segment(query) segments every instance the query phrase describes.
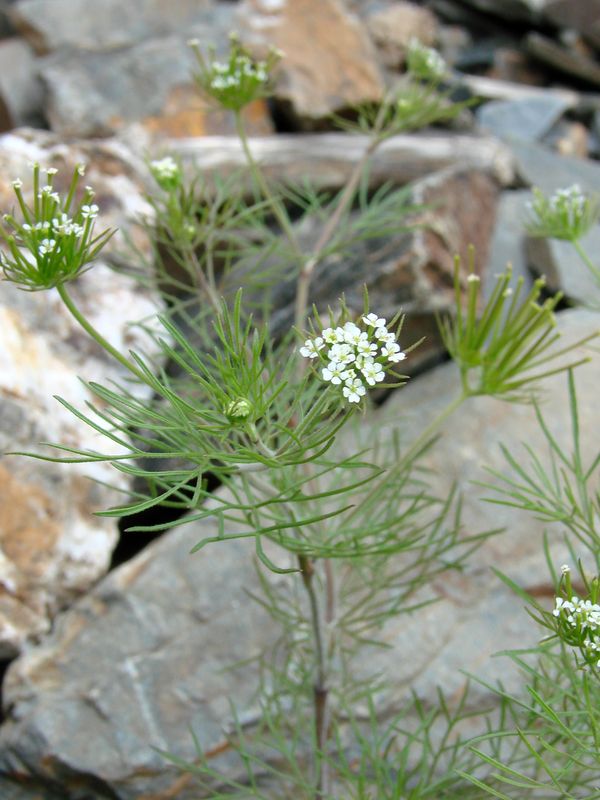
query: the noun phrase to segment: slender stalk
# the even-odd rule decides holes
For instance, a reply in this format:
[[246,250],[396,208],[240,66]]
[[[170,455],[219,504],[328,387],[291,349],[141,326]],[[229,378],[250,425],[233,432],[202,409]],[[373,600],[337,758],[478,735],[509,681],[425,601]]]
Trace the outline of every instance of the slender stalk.
[[322,623],[318,605],[318,600],[313,581],[315,572],[313,563],[305,556],[299,554],[298,559],[303,584],[308,594],[310,610],[310,618],[315,647],[315,677],[313,685],[314,718],[315,730],[315,742],[316,746],[314,757],[315,781],[315,800],[322,800],[325,795],[325,785],[326,779],[323,755],[327,739],[328,691],[326,676],[326,660],[323,641]]
[[216,314],[221,314],[221,305],[219,296],[211,283],[207,278],[199,262],[196,254],[193,248],[186,248],[184,252],[184,257],[188,262],[192,270],[194,275],[197,275],[201,289],[205,294]]
[[261,169],[255,159],[250,148],[242,116],[238,110],[235,114],[236,131],[242,145],[245,157],[256,185],[264,197],[268,201],[281,228],[300,261],[303,259],[303,253],[298,243],[297,238],[285,206],[277,196],[273,194],[265,178]]
[[114,347],[96,330],[79,310],[68,292],[64,283],[56,287],[61,299],[71,314],[81,326],[100,346],[117,360],[122,365],[145,384],[146,380],[144,375],[136,366]]
[[594,276],[596,280],[600,282],[600,270],[591,260],[577,239],[572,242],[574,248],[586,266]]

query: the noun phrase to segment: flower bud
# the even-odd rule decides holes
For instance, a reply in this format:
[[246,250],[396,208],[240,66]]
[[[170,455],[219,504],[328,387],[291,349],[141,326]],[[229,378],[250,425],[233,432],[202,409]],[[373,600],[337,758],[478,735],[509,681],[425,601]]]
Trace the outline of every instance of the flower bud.
[[225,409],[225,414],[231,422],[244,421],[249,417],[252,411],[252,405],[246,398],[240,397],[233,400],[228,403]]

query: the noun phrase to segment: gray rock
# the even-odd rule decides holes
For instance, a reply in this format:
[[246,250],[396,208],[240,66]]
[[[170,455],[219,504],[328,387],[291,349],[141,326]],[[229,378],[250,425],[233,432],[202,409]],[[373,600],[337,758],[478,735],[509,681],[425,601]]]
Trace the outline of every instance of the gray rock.
[[533,280],[527,266],[527,261],[525,255],[525,237],[524,222],[527,218],[527,204],[531,199],[531,194],[529,190],[504,191],[499,199],[496,217],[496,222],[490,246],[489,256],[482,286],[484,295],[489,296],[495,284],[495,276],[503,272],[508,264],[512,265],[515,278],[522,277],[524,281],[524,290],[528,291],[531,287]]
[[414,38],[429,47],[435,46],[438,34],[438,23],[434,14],[427,9],[410,2],[406,2],[402,0],[388,5],[382,8],[376,7],[367,11],[365,19],[368,31],[376,46],[382,62],[388,68],[397,69],[404,64],[405,56],[410,41]]
[[0,40],[0,91],[10,115],[12,127],[18,127],[28,125],[42,127],[43,123],[43,88],[38,72],[35,56],[30,46],[22,38],[14,38]]
[[130,0],[126,5],[116,0],[99,0],[92,5],[84,0],[54,0],[50,3],[40,0],[17,0],[11,11],[11,18],[14,25],[39,53],[46,53],[61,49],[88,50],[97,51],[124,48],[145,40],[187,30],[198,22],[208,23],[214,8],[213,0],[180,0],[167,8],[162,0]]
[[512,141],[511,149],[516,162],[518,175],[526,185],[539,187],[544,193],[549,194],[560,188],[564,188],[576,183],[580,185],[583,191],[592,194],[600,194],[600,166],[593,161],[560,155],[541,145],[516,141]]
[[[373,189],[388,181],[399,186],[421,178],[433,172],[455,165],[489,172],[503,186],[512,185],[515,179],[514,160],[511,152],[506,145],[491,137],[454,134],[421,133],[390,137],[378,148],[373,156],[369,174],[369,184]],[[250,148],[267,176],[276,182],[293,183],[307,182],[316,189],[329,189],[342,187],[348,179],[357,161],[362,157],[370,141],[367,136],[336,133],[322,134],[280,135],[273,137],[253,137],[250,141]],[[245,157],[239,141],[230,137],[208,136],[203,138],[177,139],[169,141],[169,149],[200,170],[206,177],[229,175],[246,165]]]
[[552,94],[545,96],[539,96],[518,100],[488,102],[477,110],[476,117],[482,129],[501,139],[510,139],[515,138],[527,141],[535,141],[541,139],[561,117],[569,107],[568,100]]
[[[596,307],[600,307],[600,286],[569,242],[550,239],[543,239],[528,237],[526,241],[526,255],[529,267],[537,274],[545,275],[549,291],[563,291],[568,300],[583,305],[593,304],[596,297]],[[597,255],[600,251],[600,226],[596,226],[580,242],[585,252],[600,266],[600,261]]]

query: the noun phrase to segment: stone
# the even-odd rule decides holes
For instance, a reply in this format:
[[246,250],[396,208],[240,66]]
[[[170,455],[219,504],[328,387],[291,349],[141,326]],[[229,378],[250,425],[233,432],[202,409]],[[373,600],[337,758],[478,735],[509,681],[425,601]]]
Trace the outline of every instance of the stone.
[[382,99],[385,87],[373,44],[358,18],[347,9],[341,0],[276,0],[244,0],[239,6],[240,32],[244,43],[258,56],[264,56],[269,46],[275,46],[285,54],[275,75],[274,102],[279,105],[281,114],[288,116],[293,124],[304,129],[312,129],[332,115],[366,103],[376,103]]
[[[552,292],[562,291],[570,302],[584,305],[593,304],[595,296],[600,301],[600,285],[570,243],[565,241],[527,237],[526,242],[526,256],[530,269],[537,275],[542,275],[546,277],[548,290]],[[600,270],[600,260],[597,255],[600,251],[600,227],[596,226],[584,237],[580,240],[580,245]]]
[[565,188],[575,183],[579,184],[584,192],[592,194],[600,194],[600,166],[593,161],[566,156],[561,156],[541,144],[513,141],[510,146],[517,163],[517,173],[525,185],[539,187],[545,194],[552,194],[556,189]]
[[[412,687],[420,697],[430,698],[438,685],[449,693],[460,690],[461,679],[456,672],[464,658],[477,664],[475,673],[489,680],[516,681],[507,659],[488,659],[490,654],[509,647],[521,649],[539,642],[544,632],[529,619],[522,600],[490,573],[491,564],[551,608],[553,589],[542,545],[544,530],[548,530],[552,560],[557,570],[566,561],[572,564],[572,557],[565,552],[562,529],[507,506],[482,502],[482,498],[498,496],[475,482],[498,483],[486,470],[491,468],[506,475],[508,467],[499,445],[504,444],[514,456],[524,464],[531,463],[524,442],[546,463],[547,446],[531,406],[506,403],[492,398],[480,397],[467,400],[440,428],[441,436],[424,459],[424,466],[433,470],[433,491],[441,494],[454,484],[462,494],[464,531],[472,532],[501,527],[505,532],[490,539],[472,555],[465,570],[433,582],[443,601],[430,607],[424,629],[432,633],[425,637],[425,649],[410,647],[414,680]],[[409,383],[384,405],[380,413],[382,442],[397,428],[406,446],[460,392],[460,379],[455,364],[445,364]],[[562,359],[563,365],[587,356],[592,361],[575,369],[583,463],[590,464],[597,456],[597,400],[600,389],[597,338]],[[543,380],[541,387],[541,409],[553,437],[569,452],[573,451],[567,414],[568,398],[566,373]],[[600,313],[581,309],[562,312],[557,317],[561,347],[600,331]],[[391,620],[388,641],[394,649],[399,641],[422,641],[418,614],[411,629],[405,632],[406,619]],[[587,553],[574,542],[575,552],[587,563]],[[454,608],[449,619],[448,603]],[[477,695],[482,688],[474,686]],[[441,657],[432,654],[434,648]]]
[[[188,729],[193,729],[213,766],[230,775],[240,774],[223,738],[232,717],[228,701],[232,700],[242,718],[251,722],[255,709],[252,697],[258,674],[250,659],[272,644],[278,632],[258,604],[249,603],[245,590],[257,589],[249,542],[216,543],[191,556],[188,550],[202,537],[217,532],[214,522],[208,519],[173,530],[115,571],[57,620],[56,627],[10,666],[5,683],[4,700],[7,718],[0,732],[0,771],[5,782],[18,779],[32,794],[15,800],[39,798],[46,782],[62,787],[61,800],[103,797],[193,800],[213,796],[199,790],[188,776],[179,773],[153,747],[193,760],[195,753]],[[359,666],[380,669],[387,685],[377,695],[378,708],[388,715],[408,700],[410,689],[427,705],[433,701],[436,686],[443,686],[447,697],[457,696],[467,680],[459,668],[493,682],[501,679],[507,691],[518,691],[524,680],[501,658],[489,659],[496,651],[536,644],[543,634],[523,609],[523,601],[489,572],[491,563],[551,607],[553,594],[542,545],[543,523],[516,510],[480,502],[484,491],[472,481],[486,479],[485,467],[505,468],[499,442],[519,450],[523,439],[542,451],[542,442],[532,408],[477,397],[467,402],[442,427],[442,437],[424,460],[433,471],[432,491],[443,496],[454,481],[463,493],[463,529],[470,534],[506,526],[506,533],[487,539],[462,572],[436,577],[426,591],[439,602],[390,620],[381,633],[389,648],[364,652]],[[409,441],[459,391],[460,379],[454,366],[448,363],[396,393],[382,411],[362,423],[385,439],[399,428]],[[593,363],[576,371],[582,430],[595,430],[600,374]],[[566,376],[557,376],[546,381],[544,412],[552,432],[568,447],[568,429],[564,422]],[[580,310],[561,313],[558,324],[567,341],[575,341],[600,327],[600,315]],[[485,687],[474,685],[469,708],[490,708],[494,697]],[[557,535],[551,540],[551,554],[558,566],[566,559]],[[596,442],[593,436],[585,438],[583,459],[594,457]],[[288,578],[270,576],[281,589]],[[244,660],[243,667],[227,669],[228,665]]]
[[461,0],[461,2],[473,8],[495,16],[499,16],[504,20],[530,22],[534,22],[538,20],[541,12],[547,4],[548,0],[506,0],[500,5],[494,0]]
[[487,265],[482,284],[483,297],[489,297],[495,285],[495,276],[502,273],[509,263],[512,267],[515,279],[521,277],[524,282],[523,291],[528,292],[533,283],[533,279],[529,271],[525,251],[525,235],[524,222],[527,218],[528,211],[527,203],[531,201],[531,192],[527,190],[513,190],[502,192],[499,199],[496,217],[496,221],[490,245],[490,250]]
[[[402,185],[449,166],[458,164],[490,172],[501,185],[508,186],[515,180],[512,152],[499,141],[489,137],[468,135],[427,133],[391,136],[375,151],[369,173],[370,186],[374,188],[386,182]],[[369,141],[367,136],[329,133],[325,134],[279,135],[272,137],[253,137],[250,141],[250,148],[267,176],[276,182],[291,183],[307,183],[317,189],[340,188],[347,181],[356,163],[364,153]],[[247,164],[240,143],[231,137],[206,137],[202,138],[178,139],[169,142],[166,148],[200,171],[208,179],[213,175],[228,176]]]
[[596,48],[600,47],[600,0],[549,0],[544,9],[544,17],[551,22],[559,27],[577,31],[589,40]]
[[366,22],[367,28],[376,46],[382,63],[387,67],[393,69],[400,69],[404,64],[406,51],[411,40],[416,39],[426,46],[432,47],[436,44],[438,33],[438,24],[435,15],[427,9],[410,2],[406,2],[402,0],[380,10],[376,8],[366,16]]
[[536,63],[519,49],[507,46],[495,48],[493,56],[493,67],[487,72],[490,78],[531,85],[542,86],[546,83],[546,75],[542,67]]
[[590,133],[585,125],[581,122],[568,120],[563,119],[556,123],[544,138],[543,143],[553,148],[561,155],[575,157],[581,159],[587,159],[590,155]]
[[[129,480],[102,463],[65,466],[18,456],[3,455],[0,466],[0,658],[14,657],[29,639],[49,629],[53,617],[106,573],[119,534],[116,520],[91,517],[91,513],[123,500],[120,494],[88,479],[88,475],[127,491]],[[94,396],[78,377],[101,382],[125,380],[129,378],[77,324],[64,307],[55,289],[48,292],[24,292],[7,282],[2,282],[0,296],[0,324],[3,334],[0,349],[0,452],[23,451],[56,456],[57,451],[39,446],[42,441],[95,450],[106,447],[99,434],[87,426],[54,399],[57,394],[81,410]],[[125,353],[131,348],[152,352],[155,348],[147,333],[130,322],[151,316],[159,306],[158,298],[130,278],[111,269],[100,261],[70,286],[73,300],[111,344]],[[69,182],[75,162],[88,161],[77,147],[56,143],[51,136],[42,132],[30,136],[10,134],[0,138],[0,164],[4,178],[0,183],[2,208],[11,208],[10,178],[22,176],[24,193],[30,192],[30,160],[61,167],[54,183]],[[99,227],[111,222],[124,225],[128,214],[145,206],[139,186],[136,192],[131,176],[135,162],[121,149],[123,160],[117,171],[111,171],[110,145],[96,143],[88,148],[97,154],[86,178],[95,186],[101,211]],[[148,388],[132,386],[130,390],[142,397],[150,397]],[[127,319],[115,315],[115,309],[127,308]],[[112,170],[116,159],[112,152]]]
[[[466,273],[470,247],[474,245],[478,271],[484,276],[495,219],[498,185],[486,172],[461,167],[455,167],[437,172],[415,183],[411,189],[410,202],[425,209],[398,223],[415,227],[368,241],[358,241],[341,258],[337,255],[324,259],[315,270],[309,301],[325,312],[328,305],[335,308],[342,294],[349,308],[357,312],[362,308],[364,285],[368,289],[371,306],[383,317],[390,318],[400,311],[407,315],[406,328],[411,331],[411,342],[426,336],[426,341],[405,366],[412,373],[438,361],[444,352],[435,321],[435,315],[452,307],[454,294],[453,283],[454,257],[460,256]],[[287,331],[293,324],[294,284],[285,281],[275,289],[275,310],[271,325],[275,331]],[[309,253],[321,226],[299,231]]]
[[29,45],[22,39],[18,37],[13,37],[0,40],[0,92],[10,116],[10,128],[25,126],[44,127],[43,96],[43,90],[34,53]]
[[168,9],[161,0],[130,0],[125,6],[117,0],[99,0],[92,5],[84,0],[54,0],[50,4],[42,0],[17,0],[11,8],[11,18],[14,25],[39,54],[44,54],[63,49],[91,51],[116,51],[146,40],[186,30],[199,22],[209,24],[214,11],[213,0],[179,0]]
[[503,100],[507,101],[526,100],[532,98],[542,98],[550,96],[564,101],[567,109],[578,108],[584,99],[576,92],[569,89],[553,87],[545,88],[517,83],[484,76],[462,74],[456,88],[465,85],[474,96],[490,100]]
[[[42,73],[48,93],[47,114],[51,129],[62,137],[108,136],[137,122],[151,134],[167,136],[200,136],[206,134],[231,134],[235,130],[232,116],[208,107],[195,89],[192,76],[195,60],[185,37],[172,35],[157,39],[147,40],[129,48],[113,52],[61,52],[44,59]],[[245,112],[251,133],[265,134],[273,131],[266,103],[259,102]],[[225,31],[215,27],[210,39],[222,44],[226,39]],[[205,31],[197,37],[204,42]]]
[[516,138],[527,141],[535,141],[541,139],[561,117],[568,108],[568,101],[558,96],[549,94],[545,96],[539,96],[516,100],[501,100],[489,102],[479,108],[476,113],[477,120],[483,130],[499,138],[510,139]]
[[600,86],[600,64],[597,60],[593,59],[571,49],[556,43],[552,40],[535,32],[527,34],[524,44],[527,52],[544,63],[561,72],[595,86]]

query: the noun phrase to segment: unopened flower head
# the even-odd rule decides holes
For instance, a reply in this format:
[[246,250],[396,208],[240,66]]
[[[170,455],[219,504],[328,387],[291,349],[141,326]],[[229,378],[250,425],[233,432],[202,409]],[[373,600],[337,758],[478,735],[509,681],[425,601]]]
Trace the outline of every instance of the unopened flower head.
[[4,215],[4,225],[0,225],[0,237],[7,247],[0,255],[0,261],[5,277],[24,289],[32,291],[55,287],[76,277],[96,256],[112,235],[112,230],[106,230],[98,235],[94,234],[95,220],[99,211],[98,206],[90,202],[94,192],[87,186],[82,194],[76,190],[84,167],[76,165],[69,188],[64,198],[54,189],[53,178],[57,171],[54,167],[45,170],[49,182],[40,186],[40,165],[36,163],[32,165],[33,171],[33,203],[28,204],[22,192],[23,183],[19,178],[12,182],[20,213],[20,220],[11,214]]
[[150,162],[150,169],[154,178],[158,184],[163,190],[168,191],[178,188],[182,182],[182,172],[178,163],[171,156],[167,156],[161,159],[154,160]]
[[407,357],[396,341],[395,334],[387,329],[385,319],[371,313],[361,317],[362,327],[353,322],[348,321],[344,325],[326,328],[318,335],[305,341],[299,352],[304,357],[318,362],[322,379],[340,388],[342,396],[348,403],[357,404],[365,395],[368,387],[374,387],[385,379],[386,370]]
[[246,398],[240,397],[233,400],[228,403],[225,409],[225,414],[231,422],[245,421],[250,415],[252,411],[252,404]]
[[600,218],[600,205],[597,198],[591,198],[585,195],[576,183],[570,187],[558,190],[547,198],[541,190],[534,188],[533,193],[533,200],[528,204],[532,217],[527,226],[528,233],[533,236],[553,238],[571,241],[576,241],[585,235]]
[[424,46],[417,38],[412,38],[409,43],[407,54],[407,67],[409,72],[415,77],[434,82],[439,82],[444,76],[447,70],[446,63],[440,54],[434,49]]
[[208,61],[204,59],[197,41],[192,40],[190,44],[195,53],[200,68],[195,75],[196,80],[203,93],[212,98],[224,108],[236,112],[255,100],[268,95],[270,75],[280,56],[279,51],[272,49],[264,61],[255,61],[241,45],[236,37],[232,35],[229,56],[225,61],[216,60],[214,50],[210,51]]

